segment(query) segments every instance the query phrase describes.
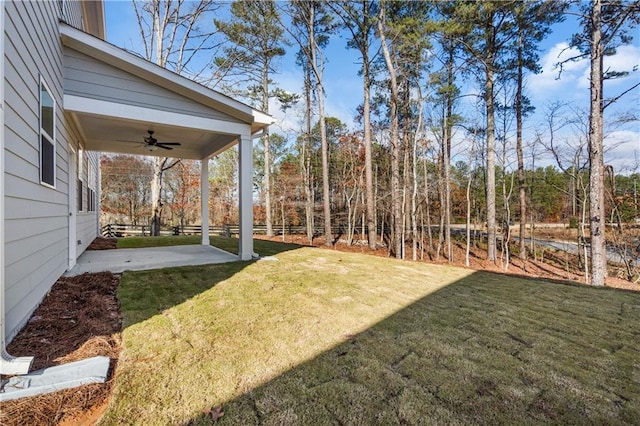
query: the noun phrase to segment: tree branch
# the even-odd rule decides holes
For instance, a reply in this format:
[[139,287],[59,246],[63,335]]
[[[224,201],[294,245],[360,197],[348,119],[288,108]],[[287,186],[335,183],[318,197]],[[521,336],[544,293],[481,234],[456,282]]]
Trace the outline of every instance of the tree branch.
[[614,98],[610,100],[603,104],[602,110],[604,111],[607,107],[619,100],[620,98],[636,88],[640,86],[640,83],[637,83],[631,87]]

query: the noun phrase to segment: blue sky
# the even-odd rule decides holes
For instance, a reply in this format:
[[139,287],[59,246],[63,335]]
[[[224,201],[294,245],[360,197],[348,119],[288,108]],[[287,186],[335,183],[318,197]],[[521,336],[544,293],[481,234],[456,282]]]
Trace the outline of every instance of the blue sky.
[[[578,29],[574,18],[569,17],[566,21],[553,27],[553,31],[540,45],[540,56],[543,73],[527,76],[527,93],[537,111],[525,123],[525,141],[532,141],[538,132],[545,132],[545,112],[553,102],[568,102],[563,109],[567,115],[582,116],[582,112],[569,112],[581,108],[588,108],[589,94],[589,62],[585,60],[569,64],[559,80],[553,64],[573,53],[567,48],[570,35]],[[350,126],[354,126],[353,119],[357,106],[362,100],[362,83],[358,73],[358,55],[356,51],[346,48],[346,39],[338,33],[332,37],[326,51],[327,63],[325,68],[326,114],[339,118]],[[134,12],[130,1],[105,1],[105,5],[108,41],[126,49],[141,52],[142,47]],[[605,159],[618,170],[630,172],[634,170],[640,160],[640,123],[636,122],[614,129],[605,141],[608,148]],[[297,49],[293,45],[281,62],[280,73],[273,78],[284,90],[301,93],[302,79],[300,70],[296,67],[294,56]],[[633,44],[618,49],[618,54],[605,60],[605,68],[630,71],[635,67],[640,69],[640,34],[637,30]],[[274,103],[270,111],[278,120],[272,131],[293,134],[302,127],[302,105],[283,114]],[[620,102],[609,109],[607,116],[611,117],[620,111],[640,113],[640,87],[624,97]],[[640,70],[625,78],[605,83],[605,96],[611,96],[625,90],[640,80]],[[568,153],[579,143],[575,138],[575,131],[566,127],[561,134],[560,143]],[[466,160],[468,147],[462,134],[457,134],[458,142],[452,151],[455,160]],[[542,155],[539,147],[535,165],[553,164],[548,156]],[[462,90],[469,92],[479,91],[477,87],[471,85]],[[530,163],[533,154],[529,152],[528,157]]]

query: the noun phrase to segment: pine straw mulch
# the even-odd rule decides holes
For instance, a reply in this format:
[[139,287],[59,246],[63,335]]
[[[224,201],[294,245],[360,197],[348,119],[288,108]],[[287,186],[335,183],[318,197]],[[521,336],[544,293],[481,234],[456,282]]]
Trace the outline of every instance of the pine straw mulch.
[[7,347],[8,352],[15,356],[35,356],[31,371],[97,356],[108,356],[111,360],[108,381],[103,384],[93,384],[42,395],[3,402],[0,411],[0,424],[5,426],[14,425],[41,425],[78,424],[92,418],[97,418],[104,407],[111,390],[113,374],[120,352],[121,316],[115,292],[121,278],[109,272],[103,272],[69,277],[63,277],[59,279],[25,326]]
[[102,250],[117,249],[117,239],[113,238],[97,237],[87,248],[87,250]]

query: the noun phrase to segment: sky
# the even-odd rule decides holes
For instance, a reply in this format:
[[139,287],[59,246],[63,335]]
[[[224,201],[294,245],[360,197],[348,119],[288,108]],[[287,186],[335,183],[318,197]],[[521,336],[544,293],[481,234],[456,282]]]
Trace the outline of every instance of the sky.
[[[572,56],[576,51],[569,48],[568,41],[572,33],[578,30],[577,20],[569,16],[565,21],[552,27],[552,33],[540,43],[541,74],[527,75],[526,94],[536,108],[536,112],[526,119],[524,133],[525,144],[534,141],[537,134],[547,135],[546,116],[552,105],[559,103],[565,103],[561,111],[582,121],[588,120],[589,86],[589,59],[566,64],[560,79],[555,64],[560,60]],[[337,117],[351,128],[355,128],[353,117],[362,98],[362,81],[358,73],[359,68],[357,51],[346,47],[346,35],[338,31],[331,38],[325,52],[327,60],[324,73],[325,101],[326,115]],[[621,173],[640,172],[640,120],[630,124],[613,128],[605,140],[605,162]],[[126,49],[141,52],[142,46],[131,1],[106,1],[105,5],[107,32],[107,41]],[[633,43],[619,48],[616,55],[606,58],[604,68],[632,71],[628,77],[605,82],[605,96],[614,96],[626,90],[640,81],[640,31],[636,28]],[[302,73],[295,64],[295,46],[291,46],[278,65],[280,71],[273,78],[282,89],[297,93],[302,92]],[[270,107],[270,112],[277,121],[272,127],[272,132],[295,134],[302,126],[302,103],[283,114],[275,102]],[[621,113],[634,113],[640,116],[640,88],[636,88],[607,110],[606,119],[610,120]],[[458,131],[452,150],[452,162],[468,160],[469,145],[462,133]],[[566,126],[556,134],[558,142],[568,152],[574,150],[577,143],[575,136],[575,127]],[[535,158],[536,166],[556,165],[550,156],[539,146],[535,151],[525,152],[527,164],[531,164]],[[478,85],[469,85],[462,88],[463,93],[479,93]],[[464,110],[471,108],[472,97],[466,97],[459,107]]]

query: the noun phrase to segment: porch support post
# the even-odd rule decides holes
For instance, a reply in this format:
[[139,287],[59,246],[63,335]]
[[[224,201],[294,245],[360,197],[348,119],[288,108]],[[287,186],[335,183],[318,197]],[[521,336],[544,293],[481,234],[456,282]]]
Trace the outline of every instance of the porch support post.
[[239,256],[240,260],[251,260],[253,257],[253,178],[252,164],[253,160],[252,147],[252,138],[250,132],[240,135],[239,148],[239,246]]
[[201,199],[201,245],[210,246],[209,233],[209,160],[210,159],[206,158],[201,160],[201,175],[200,179]]

